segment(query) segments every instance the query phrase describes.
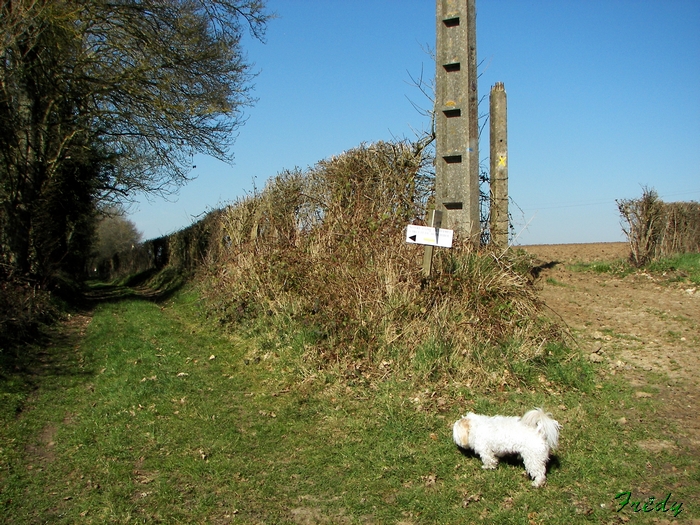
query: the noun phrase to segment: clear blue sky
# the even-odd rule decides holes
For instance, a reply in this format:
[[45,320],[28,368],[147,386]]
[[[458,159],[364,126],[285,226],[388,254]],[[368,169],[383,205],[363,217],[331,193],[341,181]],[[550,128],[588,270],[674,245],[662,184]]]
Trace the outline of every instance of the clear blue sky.
[[[479,95],[484,98],[481,111],[488,111],[488,93],[494,82],[504,81],[508,99],[509,185],[518,236],[515,244],[623,241],[615,199],[638,197],[644,184],[655,189],[665,201],[700,200],[700,0],[477,0],[477,50],[480,66]],[[199,215],[235,200],[284,169],[303,168],[365,142],[415,136],[429,124],[410,102],[428,109],[430,103],[411,83],[410,76],[434,76],[434,64],[426,49],[435,47],[435,2],[431,0],[269,0],[269,8],[279,16],[269,24],[266,45],[247,38],[246,51],[258,74],[255,83],[256,106],[250,108],[234,148],[236,161],[232,167],[200,156],[194,159],[196,178],[168,201],[143,199],[130,217],[147,239],[170,233],[191,224]],[[488,161],[488,132],[484,133],[480,147],[482,162]]]

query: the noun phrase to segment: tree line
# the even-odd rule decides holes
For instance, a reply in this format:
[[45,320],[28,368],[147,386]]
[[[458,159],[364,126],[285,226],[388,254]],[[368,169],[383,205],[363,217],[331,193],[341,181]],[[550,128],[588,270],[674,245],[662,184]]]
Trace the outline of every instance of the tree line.
[[246,32],[263,41],[269,15],[264,0],[6,0],[0,3],[0,273],[2,279],[30,277],[48,284],[58,273],[78,278],[91,254],[101,210],[111,209],[141,193],[163,194],[174,190],[190,178],[191,156],[199,152],[230,162],[235,132],[245,121],[243,110],[254,102],[251,94],[253,74],[241,43]]

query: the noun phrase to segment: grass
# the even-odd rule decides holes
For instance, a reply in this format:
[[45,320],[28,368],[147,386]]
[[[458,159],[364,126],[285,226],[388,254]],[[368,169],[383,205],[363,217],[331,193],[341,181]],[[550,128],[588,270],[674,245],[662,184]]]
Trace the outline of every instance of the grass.
[[596,273],[604,273],[613,274],[622,277],[634,273],[635,269],[624,260],[617,260],[609,262],[605,261],[591,262],[577,262],[568,266],[569,270],[580,272],[588,271]]
[[612,274],[622,277],[640,271],[645,271],[663,278],[668,282],[688,282],[696,285],[700,285],[700,253],[685,253],[659,259],[648,264],[641,269],[636,269],[627,262],[622,260],[595,262],[578,262],[568,266],[569,270],[582,272],[587,271]]
[[663,259],[650,263],[647,268],[650,272],[665,274],[671,274],[673,280],[684,281],[689,281],[696,285],[700,285],[700,253],[686,253]]
[[[531,363],[518,364],[519,388],[480,390],[430,374],[429,363],[442,349],[426,344],[412,376],[392,372],[401,356],[386,364],[383,378],[365,373],[361,367],[351,370],[321,370],[304,364],[305,350],[318,335],[302,329],[284,336],[263,329],[228,337],[203,318],[197,294],[188,288],[159,303],[132,296],[98,305],[83,336],[64,334],[51,345],[27,350],[22,366],[5,373],[0,383],[3,406],[0,433],[0,521],[7,523],[405,523],[620,523],[630,519],[643,524],[670,514],[635,512],[630,503],[618,513],[620,492],[632,491],[631,500],[666,497],[685,503],[679,518],[691,515],[700,484],[696,462],[688,455],[671,450],[650,452],[637,444],[654,439],[676,441],[653,397],[637,398],[628,384],[555,345]],[[478,458],[460,453],[451,441],[451,423],[468,410],[489,413],[519,413],[543,404],[563,425],[560,449],[550,464],[547,487],[532,489],[518,461],[503,462],[496,471],[482,471]],[[494,364],[499,353],[484,350],[483,361]]]

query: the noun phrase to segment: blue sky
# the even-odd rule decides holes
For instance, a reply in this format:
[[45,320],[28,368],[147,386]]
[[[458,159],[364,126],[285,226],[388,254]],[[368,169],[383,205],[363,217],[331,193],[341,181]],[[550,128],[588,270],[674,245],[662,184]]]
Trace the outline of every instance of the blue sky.
[[[624,241],[615,199],[641,196],[642,185],[654,188],[664,200],[700,200],[700,3],[696,0],[477,0],[477,52],[480,63],[479,95],[483,98],[481,112],[488,111],[488,90],[498,81],[504,82],[508,98],[509,186],[518,244]],[[433,77],[435,67],[427,50],[435,47],[435,2],[431,0],[268,0],[268,7],[279,16],[269,24],[266,44],[247,38],[246,51],[258,74],[254,82],[257,104],[246,111],[247,123],[239,130],[233,167],[201,156],[194,159],[196,178],[169,199],[142,199],[129,217],[148,239],[187,227],[201,215],[265,185],[266,179],[286,169],[303,168],[365,142],[415,137],[430,124],[411,104],[428,109],[431,103],[411,84],[411,76]],[[480,146],[482,162],[488,163],[488,131],[484,132]]]

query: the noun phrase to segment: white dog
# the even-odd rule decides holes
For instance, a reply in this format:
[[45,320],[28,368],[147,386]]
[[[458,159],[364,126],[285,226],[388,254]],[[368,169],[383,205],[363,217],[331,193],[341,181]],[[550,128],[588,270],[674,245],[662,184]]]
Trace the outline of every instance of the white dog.
[[546,466],[550,451],[557,448],[560,425],[550,415],[539,408],[528,412],[521,417],[488,416],[469,413],[456,422],[453,427],[453,440],[459,447],[472,449],[482,460],[484,469],[496,469],[499,457],[510,454],[519,454],[522,458],[526,471],[533,479],[532,486],[541,487],[546,481]]

